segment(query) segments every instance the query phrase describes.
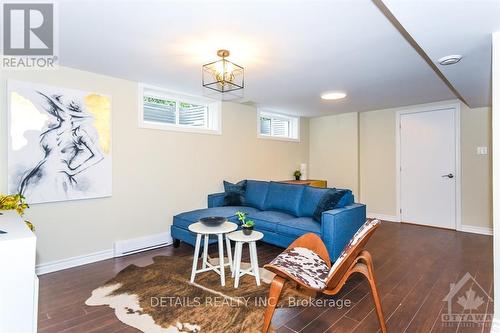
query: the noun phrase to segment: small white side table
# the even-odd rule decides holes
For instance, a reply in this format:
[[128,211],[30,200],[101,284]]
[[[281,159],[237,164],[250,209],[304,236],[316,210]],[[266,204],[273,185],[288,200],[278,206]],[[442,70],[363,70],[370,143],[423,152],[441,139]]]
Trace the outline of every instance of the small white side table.
[[[235,247],[234,262],[233,267],[234,287],[238,289],[239,281],[240,277],[246,274],[252,275],[255,277],[257,285],[260,286],[260,278],[256,245],[256,241],[257,241],[263,238],[263,233],[256,231],[252,231],[251,235],[244,235],[243,231],[239,230],[226,235],[226,238],[235,242]],[[244,243],[249,243],[249,249],[251,265],[249,269],[243,271],[240,269],[242,252],[242,248]]]
[[[223,235],[231,232],[237,229],[237,224],[227,221],[217,226],[207,226],[199,222],[189,225],[188,230],[197,234],[194,253],[191,277],[190,281],[193,283],[195,279],[196,274],[207,271],[212,270],[219,274],[221,278],[221,285],[225,287],[225,274],[224,267],[229,264],[231,271],[233,271],[230,241],[226,238],[227,252],[229,263],[227,264],[224,263],[224,246]],[[219,261],[219,267],[214,266],[208,262],[208,250],[209,236],[212,235],[217,235],[218,239]],[[202,234],[204,237],[204,245],[202,263],[202,268],[198,270],[197,267]]]

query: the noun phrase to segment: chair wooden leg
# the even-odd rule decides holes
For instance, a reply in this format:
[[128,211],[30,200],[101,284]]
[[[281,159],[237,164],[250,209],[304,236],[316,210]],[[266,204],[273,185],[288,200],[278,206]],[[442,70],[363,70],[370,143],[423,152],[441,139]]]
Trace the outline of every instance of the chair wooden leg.
[[383,312],[379,295],[377,290],[376,283],[374,278],[370,279],[369,280],[370,286],[373,299],[375,306],[376,311],[382,333],[387,333],[387,330],[384,318]]
[[363,274],[367,277],[369,283],[377,315],[382,333],[387,333],[387,330],[385,322],[382,308],[379,294],[377,289],[375,276],[374,273],[372,257],[368,251],[363,251],[361,254],[362,260],[365,261],[367,274]]
[[262,333],[267,333],[271,324],[271,321],[282,290],[285,280],[279,276],[275,276],[271,284],[269,294],[268,301],[268,305],[264,317],[264,324],[262,329]]

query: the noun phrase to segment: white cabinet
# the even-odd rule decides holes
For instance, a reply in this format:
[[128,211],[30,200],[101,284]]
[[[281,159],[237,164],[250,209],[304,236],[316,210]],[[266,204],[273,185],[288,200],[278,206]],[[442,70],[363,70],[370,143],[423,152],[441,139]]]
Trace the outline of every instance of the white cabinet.
[[6,234],[0,234],[0,332],[19,333],[23,333],[36,332],[37,322],[38,294],[38,279],[35,273],[36,243],[36,238],[33,232],[27,227],[22,219],[13,211],[2,211],[3,215],[0,215],[0,230],[6,231]]

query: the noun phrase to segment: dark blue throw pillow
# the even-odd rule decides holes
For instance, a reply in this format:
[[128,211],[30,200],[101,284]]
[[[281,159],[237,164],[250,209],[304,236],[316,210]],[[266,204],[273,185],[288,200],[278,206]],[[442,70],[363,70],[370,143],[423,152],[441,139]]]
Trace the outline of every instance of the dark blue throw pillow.
[[339,190],[332,188],[327,191],[321,198],[314,212],[313,217],[315,221],[321,222],[321,217],[323,212],[334,209],[337,204],[348,191],[346,190]]
[[223,181],[225,193],[223,204],[223,206],[240,206],[244,205],[246,188],[246,179],[235,184],[225,181]]

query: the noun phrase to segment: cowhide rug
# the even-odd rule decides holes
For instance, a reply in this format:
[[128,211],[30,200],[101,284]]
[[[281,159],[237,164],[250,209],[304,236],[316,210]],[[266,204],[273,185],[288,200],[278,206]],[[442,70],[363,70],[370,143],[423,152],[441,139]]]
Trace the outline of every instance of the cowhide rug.
[[[226,287],[221,287],[219,275],[212,271],[197,274],[195,283],[191,284],[189,280],[191,272],[192,257],[158,256],[153,258],[153,264],[143,267],[132,265],[125,268],[103,286],[93,291],[86,304],[92,306],[106,305],[114,309],[118,319],[128,325],[148,333],[200,332],[204,333],[221,332],[260,332],[263,322],[263,316],[266,308],[269,285],[273,277],[273,273],[261,268],[261,278],[263,283],[258,287],[253,276],[246,275],[240,278],[239,288],[235,289],[228,266],[226,269]],[[287,283],[280,299],[279,307],[288,307],[292,298],[305,300],[309,296],[300,292],[294,286]],[[242,270],[250,266],[246,263],[242,263]],[[217,259],[211,259],[211,263],[217,264]]]

